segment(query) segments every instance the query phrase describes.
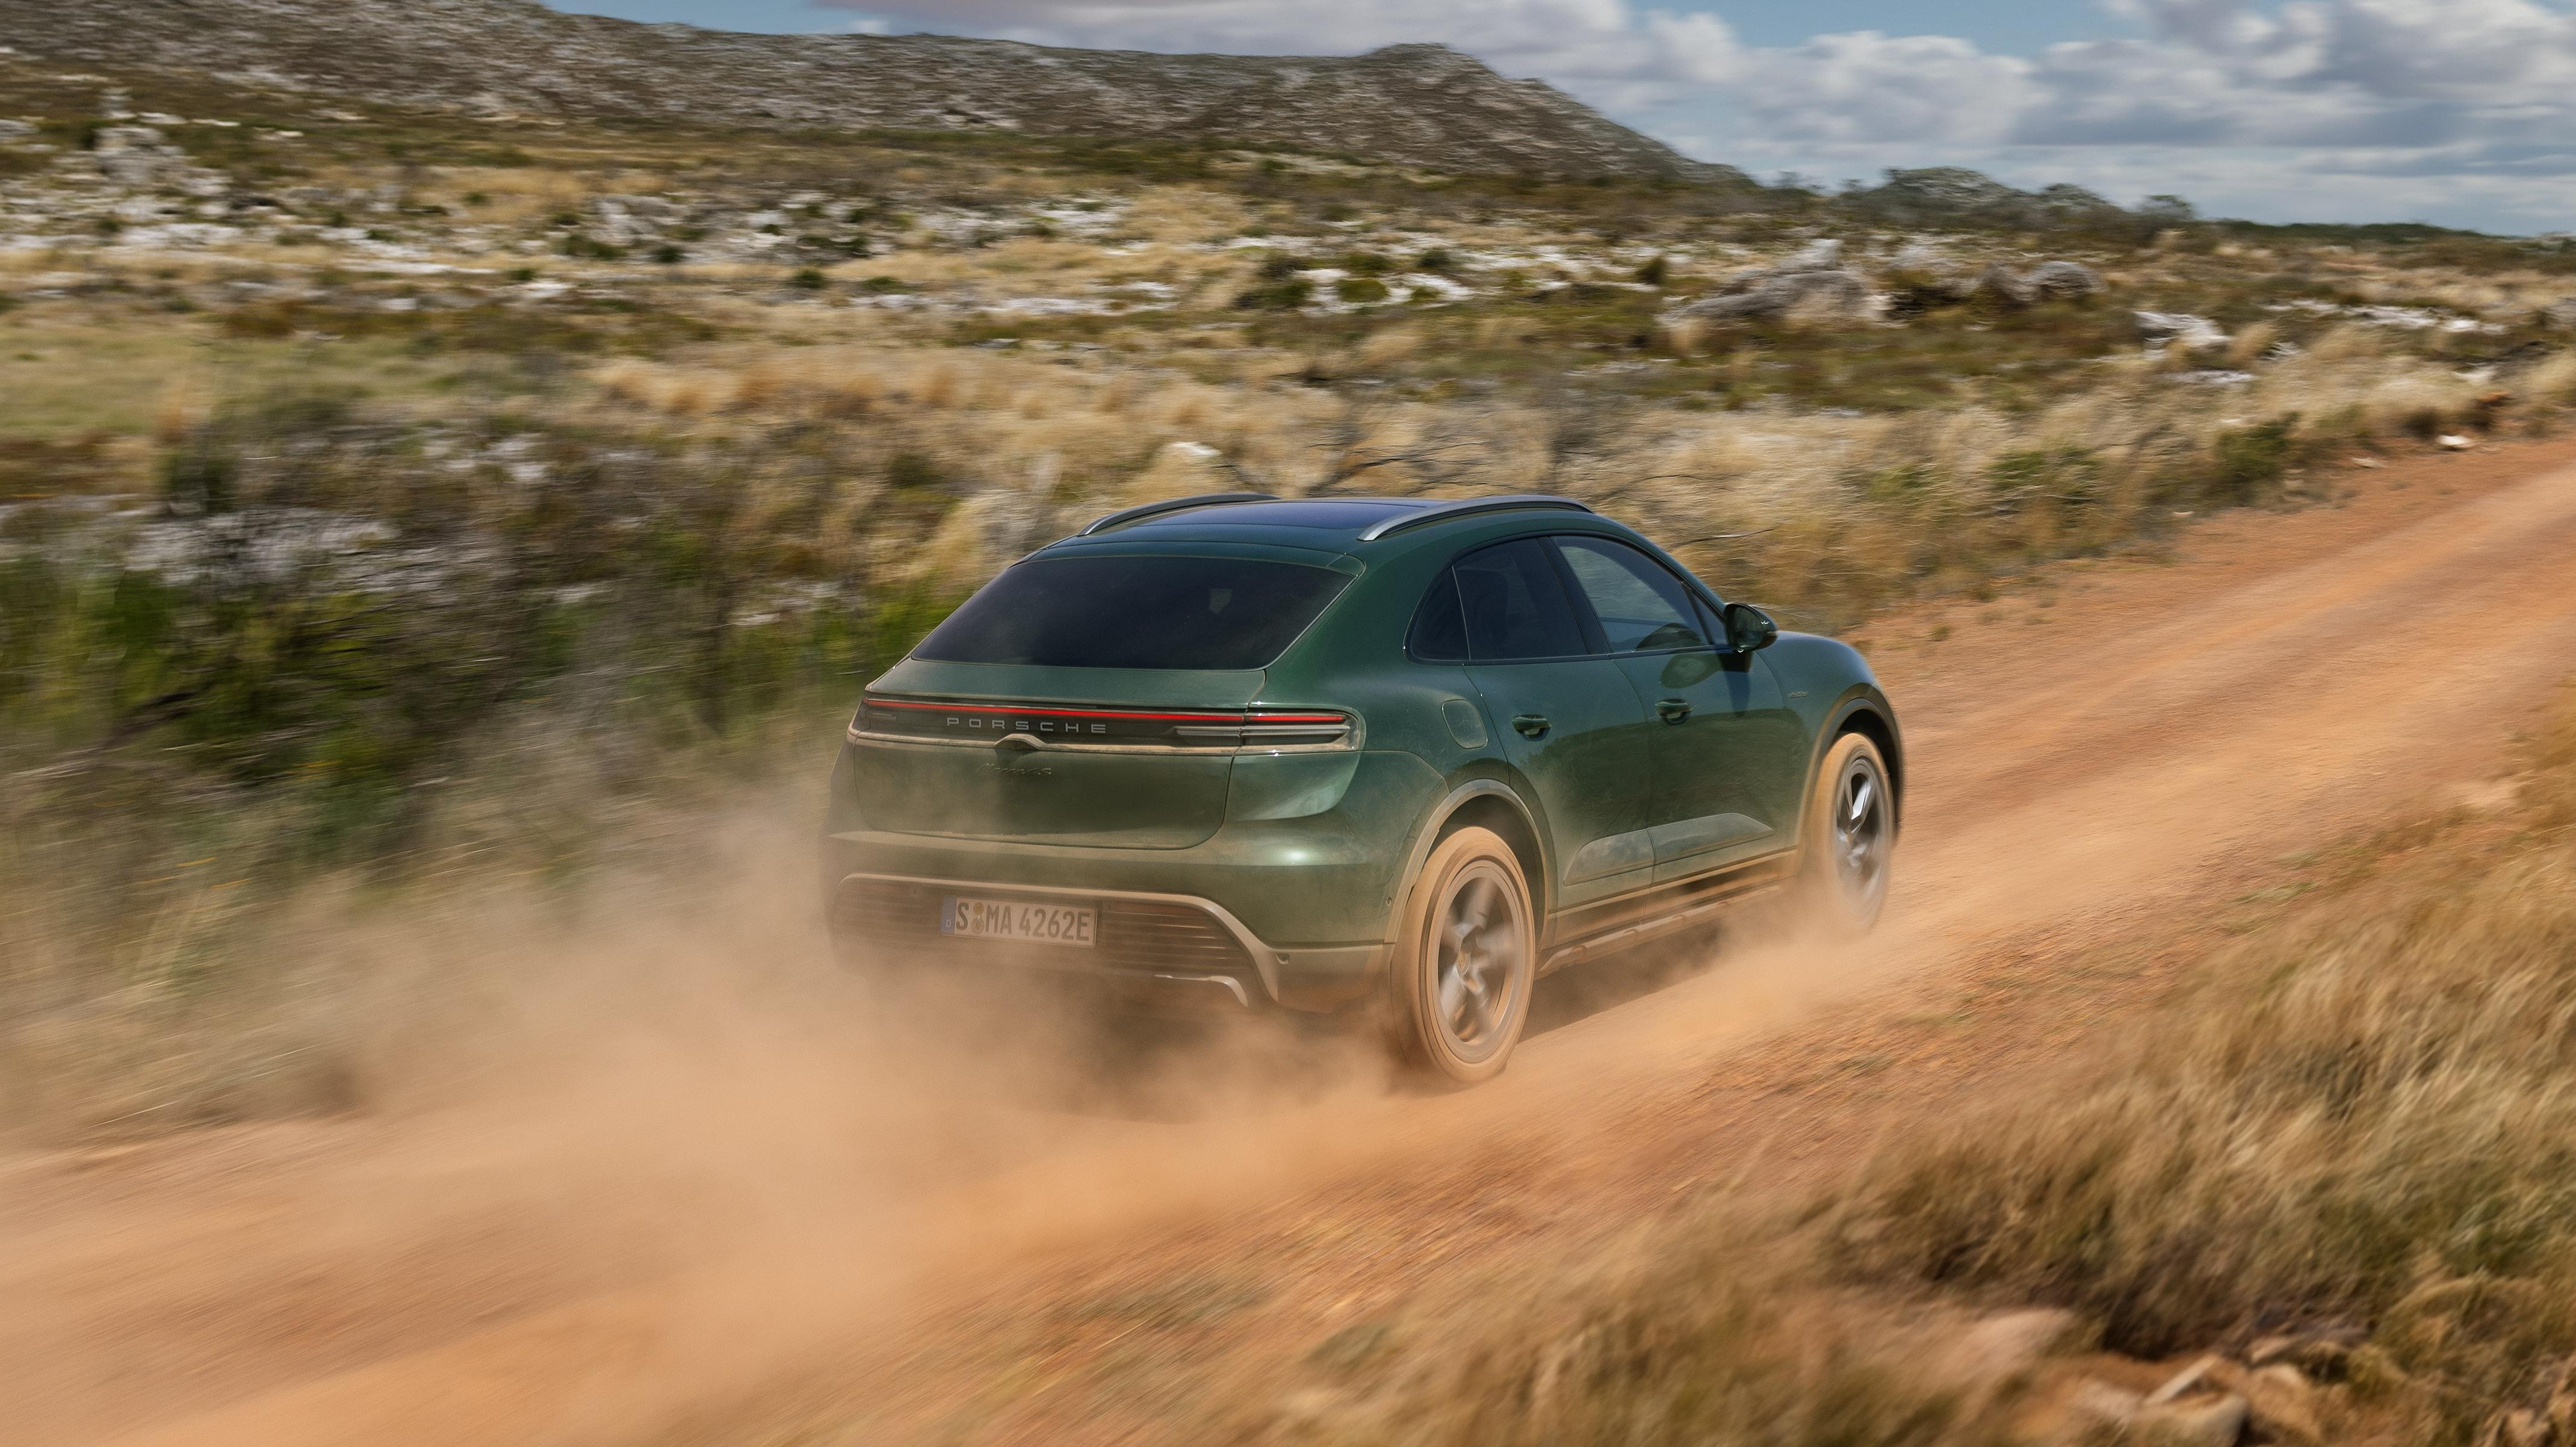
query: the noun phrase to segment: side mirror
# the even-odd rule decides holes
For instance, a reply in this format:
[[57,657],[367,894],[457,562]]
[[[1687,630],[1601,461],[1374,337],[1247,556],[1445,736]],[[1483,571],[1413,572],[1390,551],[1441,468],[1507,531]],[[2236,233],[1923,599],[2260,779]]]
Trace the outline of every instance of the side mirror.
[[1776,622],[1763,610],[1748,603],[1734,602],[1726,605],[1722,615],[1729,645],[1739,652],[1750,653],[1767,647],[1776,641],[1779,631]]

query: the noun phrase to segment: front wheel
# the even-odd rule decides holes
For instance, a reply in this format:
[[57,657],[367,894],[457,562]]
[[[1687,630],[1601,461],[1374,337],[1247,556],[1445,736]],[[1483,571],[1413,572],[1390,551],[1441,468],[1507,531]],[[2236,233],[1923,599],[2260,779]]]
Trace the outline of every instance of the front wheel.
[[1801,917],[1835,935],[1855,936],[1870,930],[1882,911],[1888,887],[1896,829],[1895,806],[1884,761],[1875,743],[1861,734],[1845,734],[1829,749],[1812,787],[1805,819],[1797,891]]
[[1408,896],[1389,977],[1388,1033],[1401,1062],[1462,1085],[1484,1081],[1501,1072],[1523,1031],[1535,976],[1537,934],[1529,889],[1516,855],[1499,835],[1470,826],[1447,836],[1433,851]]

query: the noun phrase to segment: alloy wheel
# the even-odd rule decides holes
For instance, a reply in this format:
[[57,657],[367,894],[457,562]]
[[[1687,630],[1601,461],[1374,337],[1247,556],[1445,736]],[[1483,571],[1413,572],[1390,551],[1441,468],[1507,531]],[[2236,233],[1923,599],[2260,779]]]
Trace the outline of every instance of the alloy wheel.
[[1530,931],[1514,884],[1497,865],[1479,860],[1455,877],[1440,910],[1437,941],[1437,1020],[1452,1049],[1468,1060],[1480,1060],[1498,1048],[1515,1007]]
[[1836,876],[1850,904],[1864,908],[1873,907],[1886,888],[1892,826],[1886,787],[1875,760],[1865,753],[1856,753],[1845,763],[1833,795],[1833,859]]

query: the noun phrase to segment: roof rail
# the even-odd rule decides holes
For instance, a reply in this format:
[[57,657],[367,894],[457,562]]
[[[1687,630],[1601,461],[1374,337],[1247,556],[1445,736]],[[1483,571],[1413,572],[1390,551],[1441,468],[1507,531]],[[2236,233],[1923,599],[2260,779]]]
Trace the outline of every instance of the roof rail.
[[1149,503],[1103,515],[1084,528],[1075,536],[1089,536],[1137,522],[1149,517],[1171,512],[1235,503],[1278,500],[1274,494],[1247,491],[1198,495]]
[[1435,503],[1415,511],[1396,515],[1376,522],[1358,535],[1358,541],[1374,541],[1394,533],[1421,525],[1479,513],[1526,509],[1553,509],[1590,513],[1594,510],[1574,499],[1552,495],[1510,495]]

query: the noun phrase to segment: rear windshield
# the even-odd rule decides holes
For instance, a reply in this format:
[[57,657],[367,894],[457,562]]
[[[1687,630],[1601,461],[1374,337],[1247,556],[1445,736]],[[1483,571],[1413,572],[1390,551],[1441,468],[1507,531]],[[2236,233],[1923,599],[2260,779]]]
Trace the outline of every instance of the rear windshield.
[[1020,563],[995,578],[924,639],[912,656],[937,661],[1102,668],[1197,670],[1247,670],[1268,667],[1348,583],[1347,575],[1323,568],[1267,561],[1171,556],[1041,558]]

